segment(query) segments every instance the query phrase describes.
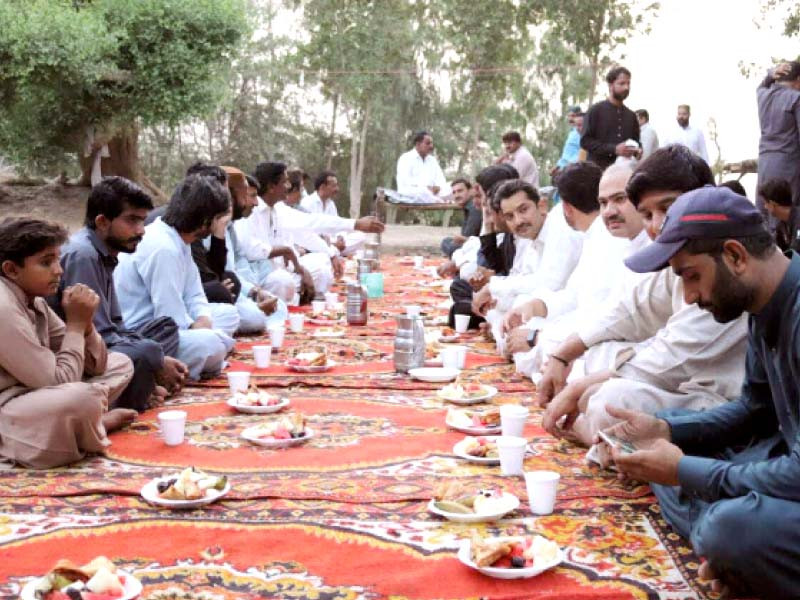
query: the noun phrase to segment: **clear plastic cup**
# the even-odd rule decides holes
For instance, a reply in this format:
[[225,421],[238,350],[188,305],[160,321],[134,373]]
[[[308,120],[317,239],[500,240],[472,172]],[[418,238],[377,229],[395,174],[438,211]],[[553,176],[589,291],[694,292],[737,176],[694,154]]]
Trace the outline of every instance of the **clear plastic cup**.
[[459,369],[458,365],[459,363],[459,352],[458,347],[454,347],[450,346],[441,350],[440,354],[442,361],[442,365],[444,368]]
[[282,327],[273,327],[269,328],[270,341],[273,348],[280,349],[283,344],[285,333],[285,328],[281,326]]
[[523,437],[524,428],[530,411],[525,407],[515,404],[504,404],[500,408],[502,435],[506,436]]
[[289,316],[289,320],[290,330],[294,333],[298,333],[303,331],[303,328],[305,317],[302,313],[290,313]]
[[229,371],[227,375],[229,387],[231,394],[238,392],[246,392],[249,385],[250,373],[245,371]]
[[554,509],[560,477],[559,473],[552,471],[543,470],[527,472],[524,474],[530,509],[535,514],[544,515],[551,514]]
[[417,255],[413,257],[414,265],[415,268],[423,268],[424,264],[424,257],[421,255]]
[[252,348],[255,362],[257,368],[262,369],[269,368],[271,361],[271,357],[272,347],[269,345],[259,345]]
[[162,436],[166,445],[173,446],[179,445],[184,442],[185,426],[187,414],[184,410],[169,410],[158,413],[158,419],[161,430]]
[[457,369],[464,369],[465,367],[468,348],[465,346],[456,345],[449,347],[457,353]]
[[421,306],[417,305],[407,305],[406,308],[406,316],[410,318],[419,317],[421,310]]
[[527,441],[525,438],[512,436],[501,436],[496,439],[496,443],[500,460],[501,474],[506,476],[523,475],[523,463]]
[[316,300],[312,302],[312,314],[317,315],[321,313],[326,309],[326,301],[322,301]]
[[458,333],[467,333],[471,317],[471,315],[457,314],[454,316],[455,326],[455,331]]

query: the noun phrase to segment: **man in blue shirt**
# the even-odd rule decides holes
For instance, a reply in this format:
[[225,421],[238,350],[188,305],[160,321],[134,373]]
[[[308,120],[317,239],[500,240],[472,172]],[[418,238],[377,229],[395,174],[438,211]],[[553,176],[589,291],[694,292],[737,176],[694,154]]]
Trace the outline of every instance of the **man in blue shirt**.
[[654,243],[626,260],[628,267],[640,273],[671,267],[684,283],[685,300],[711,312],[718,322],[728,322],[750,312],[746,376],[739,399],[702,412],[674,411],[650,415],[608,407],[609,414],[624,421],[604,432],[632,443],[635,451],[627,452],[615,442],[611,454],[622,476],[651,482],[665,518],[684,536],[690,538],[697,554],[707,560],[700,574],[715,580],[715,587],[730,586],[736,592],[778,599],[800,597],[800,434],[800,255],[779,253],[759,211],[748,200],[726,188],[706,187],[681,195],[667,212],[663,229]]

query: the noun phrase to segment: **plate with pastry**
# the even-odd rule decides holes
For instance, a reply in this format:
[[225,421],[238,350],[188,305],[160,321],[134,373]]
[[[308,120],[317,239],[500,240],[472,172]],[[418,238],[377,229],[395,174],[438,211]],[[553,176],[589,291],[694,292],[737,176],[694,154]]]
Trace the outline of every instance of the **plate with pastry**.
[[230,483],[226,476],[217,476],[206,473],[194,467],[189,467],[177,474],[153,479],[142,487],[141,496],[149,503],[165,507],[179,509],[186,509],[195,508],[209,504],[219,499],[230,491]]
[[256,445],[271,448],[283,448],[298,445],[306,442],[314,436],[314,431],[306,426],[305,417],[299,413],[292,413],[278,420],[260,424],[243,430],[241,434],[242,438]]
[[461,405],[467,405],[481,402],[489,399],[496,395],[498,390],[495,387],[478,383],[460,383],[457,381],[448,385],[437,391],[437,395],[440,399]]
[[476,464],[496,465],[500,463],[498,450],[496,444],[496,440],[498,436],[467,436],[453,446],[453,453],[458,457]]
[[246,392],[237,392],[226,402],[229,406],[240,412],[248,414],[267,414],[277,412],[288,406],[290,402],[288,398],[277,396],[255,386],[251,385]]
[[87,564],[79,566],[67,559],[59,560],[49,572],[43,576],[29,581],[22,589],[19,597],[23,600],[130,600],[140,595],[143,588],[139,580],[132,575],[116,567],[113,562],[103,556],[98,556]]
[[466,433],[480,435],[499,433],[501,428],[499,407],[493,406],[482,410],[470,409],[460,409],[450,408],[447,413],[445,421],[450,428]]
[[477,490],[469,488],[467,484],[456,481],[451,481],[441,485],[434,491],[434,498],[428,503],[428,510],[432,513],[443,517],[451,521],[462,523],[472,523],[496,521],[519,507],[520,501],[516,496],[499,489],[483,489]]
[[556,543],[540,535],[487,537],[483,538],[476,534],[470,539],[463,540],[457,556],[460,562],[488,576],[501,579],[521,579],[534,577],[560,564],[564,559],[564,553]]
[[291,358],[287,361],[286,365],[291,369],[298,372],[311,373],[323,372],[332,368],[336,363],[328,359],[326,351],[324,347],[311,347],[307,348],[296,349],[293,353]]
[[333,325],[341,322],[345,315],[345,313],[341,311],[333,309],[327,309],[310,315],[308,321],[310,323],[318,325]]
[[321,338],[334,338],[343,337],[345,334],[345,329],[341,327],[332,327],[322,326],[312,331],[312,337]]

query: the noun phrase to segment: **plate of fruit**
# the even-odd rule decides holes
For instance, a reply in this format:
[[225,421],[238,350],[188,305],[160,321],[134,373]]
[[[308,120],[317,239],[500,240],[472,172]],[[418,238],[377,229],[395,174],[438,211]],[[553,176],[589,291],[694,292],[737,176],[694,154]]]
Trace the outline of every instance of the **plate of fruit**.
[[481,402],[489,399],[496,395],[498,390],[495,387],[478,383],[460,383],[457,381],[448,385],[437,391],[437,396],[441,399],[460,405],[467,405]]
[[250,442],[257,445],[270,448],[284,448],[304,443],[314,436],[314,431],[306,426],[305,417],[297,412],[285,416],[276,421],[265,423],[245,429],[240,436]]
[[498,433],[501,428],[499,407],[490,407],[482,410],[450,408],[447,413],[445,421],[450,428],[466,433],[480,435]]
[[311,373],[324,372],[332,368],[337,364],[333,361],[328,359],[325,348],[320,347],[318,348],[309,348],[296,350],[286,363],[289,368],[295,371],[300,372]]
[[428,504],[428,511],[452,521],[462,523],[473,523],[494,521],[519,508],[520,502],[516,496],[499,489],[484,489],[478,490],[470,489],[460,482],[450,482],[441,485],[435,492],[434,497]]
[[107,557],[99,556],[81,567],[66,559],[59,560],[46,575],[29,581],[22,589],[20,595],[21,600],[130,600],[140,595],[142,591],[142,585],[136,577],[118,568]]
[[344,312],[333,309],[324,309],[326,310],[311,314],[308,320],[310,323],[318,325],[328,325],[340,322],[345,316]]
[[460,562],[488,576],[503,579],[520,579],[534,577],[560,564],[564,558],[563,552],[556,543],[539,535],[517,536],[506,536],[483,538],[475,535],[470,539],[464,539],[457,556]]
[[468,436],[454,445],[453,452],[456,456],[470,462],[480,464],[495,465],[500,463],[498,450],[496,444],[496,440],[498,436],[482,436],[476,437]]
[[230,483],[226,476],[217,476],[206,473],[194,467],[189,467],[177,474],[153,479],[142,487],[141,496],[149,503],[165,507],[179,509],[186,509],[195,508],[209,504],[219,499],[230,491]]
[[275,395],[251,385],[247,392],[237,392],[226,402],[229,406],[240,412],[250,414],[267,414],[277,412],[288,406],[291,401],[287,398]]

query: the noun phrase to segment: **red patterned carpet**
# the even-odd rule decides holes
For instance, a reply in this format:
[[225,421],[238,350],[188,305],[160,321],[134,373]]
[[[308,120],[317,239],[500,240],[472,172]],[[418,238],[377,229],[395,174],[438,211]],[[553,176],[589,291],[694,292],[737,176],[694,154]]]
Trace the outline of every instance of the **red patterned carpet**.
[[[274,598],[415,598],[667,599],[714,598],[696,578],[697,560],[688,546],[665,525],[647,486],[628,487],[584,462],[583,450],[551,438],[539,427],[540,413],[534,408],[526,432],[531,447],[524,468],[557,470],[562,476],[555,513],[545,517],[531,516],[522,478],[500,477],[498,467],[466,463],[453,455],[453,445],[465,436],[444,425],[447,405],[435,396],[436,385],[413,382],[394,373],[391,361],[393,322],[384,319],[366,331],[324,343],[340,365],[333,372],[313,376],[291,373],[282,366],[286,351],[273,356],[273,367],[259,372],[252,367],[251,339],[240,341],[231,368],[251,370],[257,384],[291,400],[290,410],[304,414],[316,436],[303,446],[278,451],[254,446],[239,437],[243,428],[275,417],[238,414],[224,403],[229,397],[222,378],[188,389],[169,403],[188,412],[187,442],[177,447],[165,446],[157,433],[156,410],[143,414],[133,426],[114,435],[107,455],[54,471],[0,470],[0,597],[17,597],[23,584],[65,556],[79,563],[104,553],[133,574],[145,585],[142,598],[200,600]],[[540,533],[560,544],[567,558],[560,566],[532,579],[511,581],[493,580],[462,565],[455,556],[461,540],[474,533]],[[520,497],[521,507],[494,524],[467,525],[448,522],[426,511],[434,487],[449,478],[467,482],[476,489],[499,487]],[[190,465],[230,476],[232,490],[225,498],[200,510],[172,511],[148,505],[138,494],[147,481]],[[491,345],[472,340],[465,379],[490,383],[500,390],[493,403],[528,403],[534,389],[494,355]],[[382,315],[400,311],[405,303],[438,305],[442,300],[415,272],[383,258],[387,296],[370,307]],[[311,329],[287,336],[287,349],[310,343]],[[431,314],[444,314],[444,308],[431,309]]]

